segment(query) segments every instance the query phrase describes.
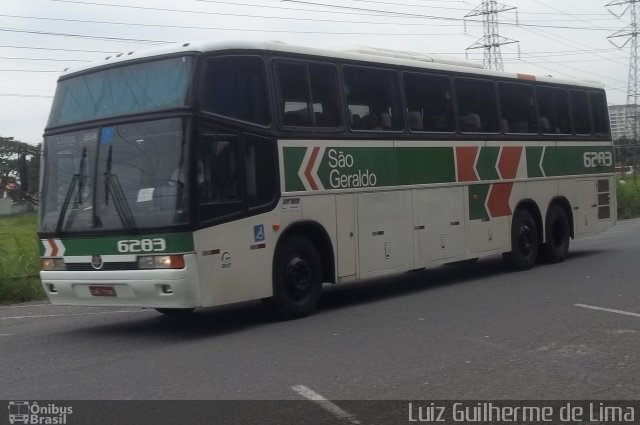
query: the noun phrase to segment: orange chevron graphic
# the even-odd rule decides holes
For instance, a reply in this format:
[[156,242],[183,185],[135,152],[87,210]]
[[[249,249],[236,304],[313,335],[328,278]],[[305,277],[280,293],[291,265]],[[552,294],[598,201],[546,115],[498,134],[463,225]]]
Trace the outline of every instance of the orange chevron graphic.
[[319,147],[312,148],[312,152],[309,160],[304,172],[304,175],[309,183],[310,187],[315,191],[318,191],[318,186],[314,178],[313,179],[312,171],[320,149]]
[[487,202],[487,207],[491,217],[499,217],[508,216],[512,214],[509,202],[513,186],[513,183],[498,183],[492,185]]
[[517,147],[504,147],[502,148],[500,157],[498,161],[498,169],[502,178],[505,179],[513,179],[516,177],[522,154],[523,150],[522,146]]
[[48,239],[47,241],[51,248],[51,253],[50,255],[54,257],[58,255],[58,247],[56,243],[53,239]]
[[[487,208],[491,217],[500,217],[512,215],[512,212],[509,203],[513,187],[513,183],[496,183],[491,187],[487,201]],[[502,179],[512,179],[516,178],[518,169],[523,151],[523,147],[503,147],[498,161],[497,167]]]
[[480,148],[476,146],[471,147],[456,147],[457,177],[459,182],[475,181],[479,180],[475,167],[476,159]]

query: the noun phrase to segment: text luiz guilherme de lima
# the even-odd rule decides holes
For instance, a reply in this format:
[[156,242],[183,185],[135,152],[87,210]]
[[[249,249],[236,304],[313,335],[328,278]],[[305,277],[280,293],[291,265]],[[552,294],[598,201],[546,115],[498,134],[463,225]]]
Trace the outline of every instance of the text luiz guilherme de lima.
[[495,423],[502,422],[525,423],[579,423],[583,422],[614,423],[634,423],[636,418],[636,406],[610,402],[593,401],[591,402],[557,402],[552,405],[537,404],[528,406],[505,405],[489,402],[458,402],[437,404],[437,402],[417,403],[412,402],[408,403],[408,422],[432,422]]

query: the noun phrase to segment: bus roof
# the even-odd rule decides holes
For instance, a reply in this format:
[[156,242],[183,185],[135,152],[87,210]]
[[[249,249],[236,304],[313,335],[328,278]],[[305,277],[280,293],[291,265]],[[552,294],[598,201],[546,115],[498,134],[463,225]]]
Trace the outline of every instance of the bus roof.
[[65,69],[60,77],[64,77],[77,73],[118,63],[166,55],[184,53],[199,53],[225,51],[261,51],[279,53],[290,53],[295,54],[363,62],[372,64],[395,65],[428,69],[453,71],[477,74],[495,77],[502,77],[590,87],[604,89],[603,85],[597,82],[566,79],[558,79],[551,76],[542,76],[486,70],[479,63],[475,62],[418,52],[378,48],[369,46],[352,46],[330,49],[321,49],[285,43],[277,41],[240,41],[227,40],[223,41],[200,41],[170,44],[138,51],[133,51],[111,55],[102,60]]

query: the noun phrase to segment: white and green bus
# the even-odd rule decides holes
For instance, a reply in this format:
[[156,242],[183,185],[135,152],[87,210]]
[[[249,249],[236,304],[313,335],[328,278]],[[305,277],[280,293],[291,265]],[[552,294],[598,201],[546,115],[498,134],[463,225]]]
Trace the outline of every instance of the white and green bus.
[[107,58],[100,63],[69,70],[60,77],[45,135],[40,209],[41,279],[51,303],[64,305],[149,307],[167,313],[264,298],[283,318],[309,315],[318,303],[323,283],[341,283],[499,254],[515,269],[529,269],[540,259],[558,263],[566,258],[571,239],[595,234],[615,225],[614,163],[605,92],[601,84],[489,71],[468,62],[370,48],[339,51],[319,50],[272,42],[214,42],[185,44]]

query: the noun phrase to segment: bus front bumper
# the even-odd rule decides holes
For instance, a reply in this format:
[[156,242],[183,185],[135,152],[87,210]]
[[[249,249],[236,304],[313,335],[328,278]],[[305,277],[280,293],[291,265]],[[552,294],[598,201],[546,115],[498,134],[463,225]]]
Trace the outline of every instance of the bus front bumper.
[[176,270],[170,269],[107,271],[41,271],[40,276],[44,290],[53,305],[101,306],[121,306],[155,308],[193,308],[202,307],[195,255],[185,255],[185,268]]

